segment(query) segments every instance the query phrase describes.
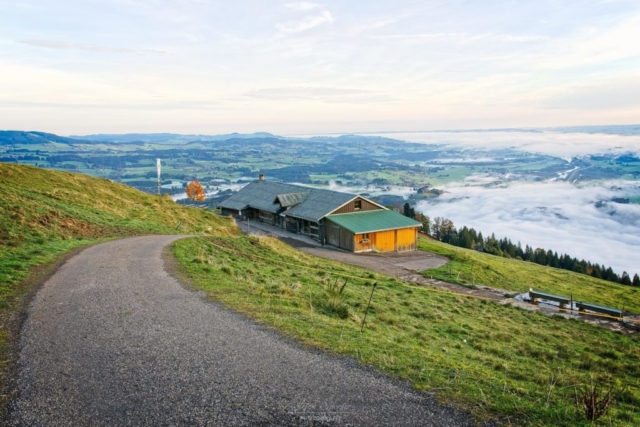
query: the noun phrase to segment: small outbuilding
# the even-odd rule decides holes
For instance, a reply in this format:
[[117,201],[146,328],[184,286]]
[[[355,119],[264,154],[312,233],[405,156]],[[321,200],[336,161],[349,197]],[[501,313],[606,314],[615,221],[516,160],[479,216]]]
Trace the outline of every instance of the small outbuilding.
[[362,196],[328,190],[276,182],[266,181],[262,177],[243,188],[219,205],[223,214],[245,219],[255,220],[277,226],[292,232],[307,235],[321,242],[354,252],[375,251],[408,251],[416,249],[417,234],[421,224]]
[[420,224],[409,218],[390,210],[375,210],[366,212],[354,213],[334,214],[326,216],[326,242],[332,245],[355,252],[374,251],[384,252],[389,251],[395,251],[400,252],[416,250],[417,235]]

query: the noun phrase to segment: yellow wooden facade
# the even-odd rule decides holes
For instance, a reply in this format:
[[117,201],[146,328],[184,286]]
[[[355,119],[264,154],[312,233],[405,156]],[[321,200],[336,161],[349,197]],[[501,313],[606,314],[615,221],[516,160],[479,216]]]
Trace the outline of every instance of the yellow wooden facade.
[[353,248],[354,252],[364,252],[368,251],[389,252],[395,251],[402,252],[416,250],[417,236],[417,228],[407,228],[405,229],[399,229],[353,235]]

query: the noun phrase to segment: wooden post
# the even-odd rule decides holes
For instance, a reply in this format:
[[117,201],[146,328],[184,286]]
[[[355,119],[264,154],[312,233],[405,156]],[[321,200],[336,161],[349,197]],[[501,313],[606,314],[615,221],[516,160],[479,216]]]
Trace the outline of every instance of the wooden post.
[[372,291],[370,297],[365,313],[361,327],[361,332],[362,334],[363,330],[366,320],[368,312],[371,302],[373,294],[377,285],[377,282],[374,282],[372,289]]
[[570,311],[573,312],[573,297],[571,292],[570,295]]
[[345,288],[347,284],[348,279],[346,278],[345,277],[345,281],[340,290],[339,294],[343,294],[342,293]]

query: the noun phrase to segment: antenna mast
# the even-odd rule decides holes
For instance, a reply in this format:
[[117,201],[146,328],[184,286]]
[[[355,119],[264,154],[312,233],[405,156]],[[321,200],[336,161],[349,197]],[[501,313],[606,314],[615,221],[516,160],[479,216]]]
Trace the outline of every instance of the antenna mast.
[[161,193],[161,159],[157,158],[156,160],[157,174],[157,192],[159,196]]

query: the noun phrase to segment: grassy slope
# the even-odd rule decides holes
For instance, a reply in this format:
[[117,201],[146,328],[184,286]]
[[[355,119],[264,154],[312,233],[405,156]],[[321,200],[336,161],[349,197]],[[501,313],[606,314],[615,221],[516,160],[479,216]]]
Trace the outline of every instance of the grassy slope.
[[[237,232],[230,222],[203,210],[182,208],[169,199],[152,196],[123,185],[84,175],[53,171],[13,164],[0,163],[0,366],[0,390],[7,386],[6,377],[7,369],[13,356],[9,344],[14,337],[8,324],[15,313],[24,308],[23,300],[34,290],[27,279],[37,266],[53,262],[72,249],[91,244],[105,239],[142,234],[163,234],[215,232],[221,234]],[[3,394],[0,398],[0,410],[8,397]]]
[[[419,244],[419,249],[441,254],[450,258],[452,262],[440,268],[428,270],[423,273],[426,277],[432,277],[455,283],[470,284],[475,276],[475,283],[522,293],[528,291],[530,287],[536,290],[569,297],[572,293],[574,300],[588,302],[621,309],[624,305],[625,311],[640,313],[640,288],[625,286],[565,270],[537,265],[537,264],[499,257],[467,249],[459,248],[430,239],[421,238]],[[451,267],[452,275],[448,274]]]
[[228,227],[228,222],[208,212],[182,208],[169,199],[146,194],[126,186],[105,180],[78,174],[51,171],[27,166],[0,163],[0,276],[0,307],[11,297],[14,285],[28,274],[30,267],[46,262],[62,252],[103,238],[141,234],[169,234],[213,231]]
[[[215,298],[306,343],[357,358],[361,362],[409,381],[417,388],[432,390],[442,399],[457,402],[482,416],[495,416],[506,421],[518,420],[533,425],[591,425],[577,416],[573,406],[575,387],[585,383],[592,376],[598,381],[611,378],[619,386],[624,383],[627,387],[611,414],[601,421],[603,425],[640,425],[640,355],[638,351],[639,337],[630,337],[582,322],[544,315],[492,302],[450,294],[401,282],[357,268],[308,256],[272,239],[241,236],[181,240],[174,245],[174,253],[196,288],[206,290]],[[374,279],[378,283],[364,333],[360,333],[361,323]],[[337,291],[344,281],[339,274],[353,275],[342,294]]]

